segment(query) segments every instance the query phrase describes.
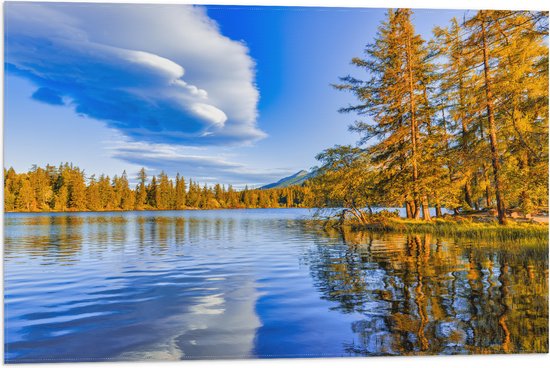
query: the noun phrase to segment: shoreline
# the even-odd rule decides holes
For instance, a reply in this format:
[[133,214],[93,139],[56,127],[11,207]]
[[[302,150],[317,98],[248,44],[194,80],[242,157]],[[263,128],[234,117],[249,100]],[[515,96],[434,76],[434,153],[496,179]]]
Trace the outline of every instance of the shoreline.
[[[341,223],[333,219],[326,219],[311,217],[304,220],[308,223],[326,229],[341,231],[384,233],[429,234],[446,237],[451,237],[501,241],[530,240],[549,241],[549,228],[548,221],[539,221],[509,218],[507,225],[500,225],[495,218],[487,217],[482,220],[475,216],[446,215],[443,217],[435,218],[429,221],[392,217],[377,217],[367,224],[359,223],[351,220]],[[4,214],[36,214],[40,215],[57,214],[96,214],[140,212],[168,212],[199,211],[214,211],[229,210],[233,211],[246,210],[263,210],[268,209],[291,210],[297,209],[308,210],[313,210],[317,208],[307,207],[267,207],[263,208],[216,208],[210,209],[190,208],[179,210],[161,210],[157,209],[131,210],[76,211],[48,211],[40,212],[4,211]]]
[[549,228],[548,223],[532,222],[524,222],[510,221],[505,225],[501,225],[496,222],[478,222],[468,219],[444,219],[440,218],[429,221],[415,220],[396,218],[375,221],[369,224],[350,223],[340,224],[333,220],[325,221],[324,228],[331,228],[342,231],[349,230],[353,232],[366,231],[376,233],[432,234],[436,236],[490,240],[499,241],[534,240],[549,241]]
[[57,210],[41,211],[3,211],[4,214],[11,213],[37,214],[62,213],[72,214],[77,213],[109,213],[114,212],[114,213],[145,212],[169,212],[192,211],[210,211],[233,210],[250,210],[273,209],[279,209],[283,210],[292,209],[308,209],[313,210],[317,208],[313,207],[256,207],[238,208],[234,207],[232,208],[195,208],[173,209],[141,209],[124,210],[120,209],[100,210],[73,210],[75,211],[69,210],[61,211]]

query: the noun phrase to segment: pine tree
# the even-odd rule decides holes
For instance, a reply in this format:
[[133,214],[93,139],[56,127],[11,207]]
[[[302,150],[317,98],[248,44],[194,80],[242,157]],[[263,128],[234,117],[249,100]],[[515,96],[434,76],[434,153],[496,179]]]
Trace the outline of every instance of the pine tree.
[[185,179],[182,177],[180,177],[179,172],[176,176],[175,198],[175,209],[177,210],[181,210],[185,208],[186,206],[186,192]]
[[445,140],[446,147],[445,164],[448,168],[451,185],[445,189],[446,196],[445,203],[448,208],[464,207],[464,203],[470,209],[479,207],[474,199],[472,183],[476,179],[479,155],[476,133],[476,128],[472,110],[476,108],[474,92],[475,77],[470,54],[466,51],[463,39],[462,28],[457,19],[453,18],[448,28],[441,28],[437,27],[434,29],[435,39],[434,43],[438,56],[444,58],[444,62],[439,65],[441,69],[440,78],[440,86],[437,105],[441,114],[441,123],[448,135]]
[[[538,16],[530,12],[504,11],[489,11],[481,10],[464,21],[465,32],[464,43],[468,53],[472,55],[472,66],[476,71],[477,82],[474,89],[477,94],[478,105],[484,108],[470,112],[477,122],[479,139],[487,148],[480,156],[485,159],[479,167],[486,187],[487,204],[491,205],[491,194],[494,195],[499,222],[503,225],[506,221],[506,207],[518,204],[527,209],[531,207],[530,200],[526,194],[539,188],[543,198],[547,196],[547,188],[546,179],[539,181],[542,176],[547,177],[547,161],[548,143],[547,139],[548,125],[547,109],[548,49],[543,40],[544,36],[537,25]],[[528,143],[530,137],[534,139],[532,143],[537,142],[538,149],[533,149],[534,145]],[[526,192],[520,187],[532,187]]]
[[237,208],[241,207],[240,203],[239,202],[239,197],[237,192],[233,189],[232,185],[229,185],[227,191],[227,199],[228,207],[231,208]]
[[135,196],[135,204],[134,206],[136,210],[144,209],[147,203],[147,175],[145,169],[141,168],[138,175],[138,183],[136,187]]
[[12,211],[16,209],[16,193],[17,175],[11,166],[8,170],[4,169],[4,205],[5,211]]
[[127,211],[133,209],[135,205],[135,196],[134,191],[130,190],[129,183],[127,177],[126,171],[123,172],[120,178],[121,196],[120,209]]
[[499,60],[499,67],[494,71],[495,95],[498,102],[495,108],[495,118],[499,123],[499,133],[503,136],[505,154],[502,161],[503,193],[506,203],[513,207],[520,207],[524,213],[531,213],[537,204],[548,203],[548,188],[547,184],[548,174],[548,47],[545,41],[547,34],[540,32],[537,26],[538,14],[529,12],[499,11],[492,15],[501,38],[498,46],[493,52]]
[[109,176],[106,176],[102,174],[98,181],[98,188],[101,201],[101,210],[113,210],[114,208],[112,207],[114,200],[114,191],[111,185],[111,181]]
[[215,184],[214,187],[213,191],[214,193],[214,200],[216,201],[217,207],[225,207],[225,203],[224,192],[221,185],[219,184]]
[[160,200],[160,194],[158,188],[156,176],[153,176],[150,183],[147,188],[147,205],[154,209],[158,209],[158,205]]
[[91,175],[88,186],[86,190],[87,208],[92,211],[98,211],[102,209],[101,202],[101,198],[98,184],[95,175]]
[[421,204],[427,205],[427,187],[422,165],[425,160],[422,150],[427,127],[429,109],[423,96],[431,66],[426,60],[428,56],[424,40],[415,33],[410,19],[411,11],[407,9],[388,10],[388,20],[379,27],[378,35],[374,42],[366,46],[366,59],[354,58],[351,63],[365,70],[370,78],[366,82],[350,76],[341,78],[342,84],[335,85],[336,89],[351,91],[359,101],[358,105],[342,108],[340,112],[354,112],[372,117],[374,124],[362,121],[355,122],[349,129],[362,135],[361,143],[366,143],[375,138],[380,141],[369,149],[374,162],[379,165],[383,179],[380,183],[390,201],[397,203],[407,202],[408,213],[411,217],[419,218],[421,214],[420,208]]
[[75,210],[86,210],[86,188],[84,172],[80,171],[78,168],[70,168],[68,172],[68,208]]
[[490,63],[491,54],[490,49],[491,35],[489,34],[490,21],[486,15],[485,11],[479,11],[476,17],[471,19],[471,24],[480,23],[480,37],[474,34],[472,40],[480,42],[482,48],[483,62],[483,71],[484,81],[483,85],[485,93],[485,106],[487,114],[488,130],[491,152],[491,161],[493,169],[493,173],[499,223],[506,224],[505,204],[502,194],[502,187],[500,167],[500,155],[498,146],[497,129],[495,118],[492,74],[493,72]]
[[171,180],[170,180],[165,172],[161,172],[159,176],[159,182],[157,194],[158,194],[157,205],[157,209],[165,210],[173,208],[173,202],[174,198],[173,191],[173,184]]
[[201,198],[200,197],[200,188],[197,183],[196,183],[191,180],[189,182],[189,189],[186,198],[187,203],[187,207],[194,208],[198,208],[200,203]]
[[33,190],[28,177],[25,176],[20,179],[19,189],[17,194],[16,205],[16,209],[24,211],[32,211],[36,209],[36,203]]
[[38,165],[33,165],[28,175],[34,194],[37,208],[41,210],[49,210],[53,194],[53,190],[50,184],[50,179],[47,172],[43,169],[37,166]]
[[68,187],[65,185],[61,185],[54,195],[54,209],[57,211],[66,211],[68,207],[68,198],[69,194],[68,191]]

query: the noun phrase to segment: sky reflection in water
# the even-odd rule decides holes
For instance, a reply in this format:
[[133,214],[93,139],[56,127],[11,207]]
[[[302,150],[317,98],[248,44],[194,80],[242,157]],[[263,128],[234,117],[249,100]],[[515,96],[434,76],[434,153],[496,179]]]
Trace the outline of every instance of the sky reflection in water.
[[53,214],[6,214],[5,220],[5,355],[8,362],[132,360],[153,359],[190,359],[264,357],[309,357],[420,354],[456,354],[548,351],[548,244],[511,245],[495,244],[471,244],[425,235],[346,233],[328,233],[310,228],[303,219],[310,215],[307,209],[162,212]]

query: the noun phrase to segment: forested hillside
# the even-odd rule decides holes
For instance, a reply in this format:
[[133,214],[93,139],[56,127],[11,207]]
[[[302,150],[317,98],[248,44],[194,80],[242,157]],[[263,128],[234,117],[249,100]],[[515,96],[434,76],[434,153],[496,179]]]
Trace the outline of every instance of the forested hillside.
[[246,188],[240,191],[218,184],[212,186],[202,185],[191,180],[187,181],[178,174],[174,181],[164,173],[149,178],[144,169],[140,171],[135,189],[131,189],[126,172],[112,178],[104,175],[97,177],[93,175],[87,178],[84,171],[73,165],[66,163],[57,167],[48,165],[44,168],[35,166],[27,173],[16,173],[12,168],[4,171],[4,179],[5,211],[95,211],[118,210],[165,210],[235,208],[258,208],[303,207],[308,199],[310,191],[307,186],[297,186],[279,189],[259,190]]

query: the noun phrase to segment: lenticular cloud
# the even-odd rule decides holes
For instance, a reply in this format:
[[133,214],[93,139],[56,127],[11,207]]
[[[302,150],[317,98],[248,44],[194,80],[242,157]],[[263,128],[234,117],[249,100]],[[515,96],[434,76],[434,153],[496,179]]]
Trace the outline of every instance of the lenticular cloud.
[[254,63],[244,45],[221,35],[216,24],[209,19],[202,8],[181,5],[77,4],[55,4],[7,3],[6,8],[6,71],[32,80],[38,87],[32,98],[46,103],[72,106],[77,113],[101,120],[133,140],[161,143],[195,145],[245,143],[260,139],[266,135],[256,127],[258,92],[254,84]]

